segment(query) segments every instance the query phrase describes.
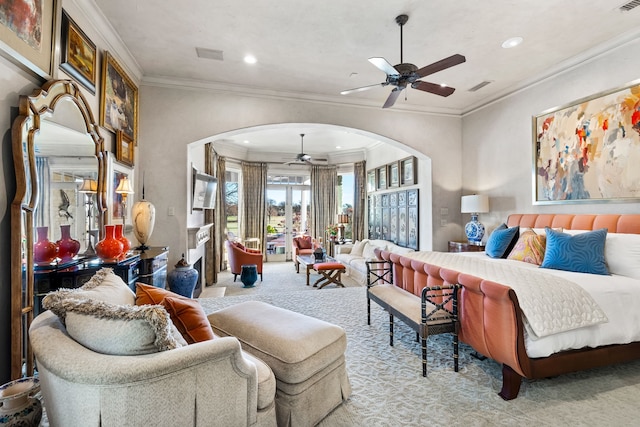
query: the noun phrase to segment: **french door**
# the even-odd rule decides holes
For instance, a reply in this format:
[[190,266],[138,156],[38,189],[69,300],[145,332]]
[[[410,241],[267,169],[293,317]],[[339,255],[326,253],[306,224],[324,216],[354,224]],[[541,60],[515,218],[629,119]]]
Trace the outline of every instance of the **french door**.
[[267,214],[268,227],[267,240],[267,261],[292,261],[292,240],[294,236],[306,232],[309,219],[309,196],[310,190],[308,185],[300,184],[280,184],[274,183],[267,186],[268,209]]

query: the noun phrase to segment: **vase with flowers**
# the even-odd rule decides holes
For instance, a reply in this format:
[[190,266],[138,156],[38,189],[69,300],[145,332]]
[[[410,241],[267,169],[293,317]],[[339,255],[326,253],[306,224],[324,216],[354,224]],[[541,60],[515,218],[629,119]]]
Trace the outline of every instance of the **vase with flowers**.
[[338,225],[336,224],[331,224],[327,226],[326,231],[330,238],[330,239],[335,241],[337,239],[338,229]]

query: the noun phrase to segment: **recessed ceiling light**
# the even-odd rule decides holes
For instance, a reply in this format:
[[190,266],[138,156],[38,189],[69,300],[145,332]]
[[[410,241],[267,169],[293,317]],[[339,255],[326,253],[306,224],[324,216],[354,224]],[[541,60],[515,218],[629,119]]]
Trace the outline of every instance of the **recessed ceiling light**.
[[249,142],[249,140],[244,140],[243,143],[248,144]]
[[523,42],[523,38],[521,37],[513,37],[506,40],[502,43],[502,47],[506,49],[515,47],[519,45]]
[[334,147],[337,149],[341,149],[342,147],[338,145],[339,146]]
[[253,55],[249,54],[244,57],[244,62],[248,64],[254,64],[258,61],[257,60]]

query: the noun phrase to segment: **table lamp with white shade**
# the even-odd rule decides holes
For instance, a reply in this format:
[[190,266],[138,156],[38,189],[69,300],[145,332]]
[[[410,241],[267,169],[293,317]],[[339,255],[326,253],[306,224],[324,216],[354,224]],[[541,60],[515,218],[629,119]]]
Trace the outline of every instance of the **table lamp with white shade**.
[[461,197],[461,213],[471,213],[471,221],[466,224],[465,229],[465,233],[470,244],[480,244],[485,232],[485,228],[483,224],[478,221],[478,214],[489,212],[489,203],[488,196],[484,195],[470,195]]

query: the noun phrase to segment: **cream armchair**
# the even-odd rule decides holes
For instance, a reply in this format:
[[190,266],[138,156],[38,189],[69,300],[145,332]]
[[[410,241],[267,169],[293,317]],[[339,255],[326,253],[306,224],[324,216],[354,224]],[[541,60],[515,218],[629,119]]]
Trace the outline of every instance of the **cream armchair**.
[[275,426],[275,384],[266,386],[258,379],[267,367],[263,362],[242,352],[238,340],[232,337],[215,339],[165,351],[135,356],[117,356],[98,353],[83,346],[69,336],[59,318],[52,311],[45,311],[33,321],[29,335],[35,355],[46,410],[51,426],[150,426],[154,425],[243,426]]

